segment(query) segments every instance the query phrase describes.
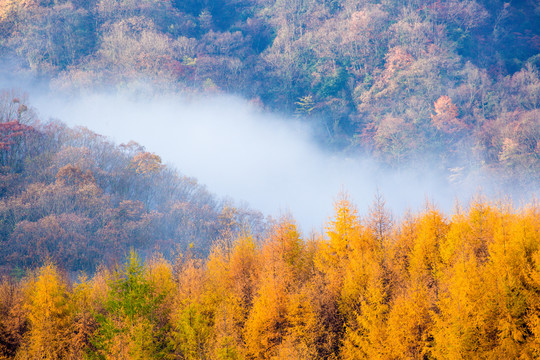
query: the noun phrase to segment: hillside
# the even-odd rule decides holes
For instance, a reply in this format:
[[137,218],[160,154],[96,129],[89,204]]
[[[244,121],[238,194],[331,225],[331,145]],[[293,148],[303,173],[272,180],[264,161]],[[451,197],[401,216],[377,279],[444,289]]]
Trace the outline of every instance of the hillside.
[[70,128],[57,121],[41,123],[24,98],[8,90],[0,93],[0,273],[10,273],[16,269],[34,268],[49,260],[62,265],[65,270],[93,272],[99,264],[110,265],[120,260],[133,248],[143,254],[161,253],[169,257],[191,246],[193,253],[205,255],[214,241],[245,230],[262,235],[266,221],[260,213],[220,200],[210,193],[193,178],[189,178],[162,164],[159,156],[145,151],[144,147],[134,142],[117,145],[100,135],[83,128]]
[[[459,0],[0,0],[0,359],[274,359],[540,359],[540,207],[534,197],[540,190],[540,5],[539,1]],[[368,211],[361,215],[345,192],[338,197],[332,216],[309,234],[303,234],[294,213],[276,220],[250,208],[219,198],[187,173],[188,163],[212,169],[207,178],[244,189],[255,199],[273,198],[279,206],[297,205],[312,217],[324,212],[324,198],[335,184],[354,184],[366,209],[370,188],[379,189]],[[453,211],[440,210],[429,199],[421,210],[396,211],[385,203],[380,188],[404,205],[419,193],[455,201]],[[70,126],[60,120],[40,118],[24,90],[72,124],[86,124],[90,128]],[[125,138],[148,132],[149,143],[114,141],[89,129],[98,124]],[[487,186],[486,196],[465,202],[473,187]],[[182,167],[178,170],[163,162],[160,155]]]
[[368,154],[391,167],[422,166],[435,162],[442,171],[458,176],[473,171],[484,171],[503,183],[524,189],[538,187],[540,170],[540,78],[540,9],[537,2],[530,0],[510,2],[481,0],[421,1],[268,1],[264,0],[144,1],[114,0],[80,1],[2,0],[0,4],[0,50],[12,74],[29,74],[50,80],[52,89],[70,91],[122,87],[138,81],[146,81],[155,88],[189,93],[216,92],[234,93],[261,103],[269,109],[306,118],[318,128],[321,143],[351,154]]

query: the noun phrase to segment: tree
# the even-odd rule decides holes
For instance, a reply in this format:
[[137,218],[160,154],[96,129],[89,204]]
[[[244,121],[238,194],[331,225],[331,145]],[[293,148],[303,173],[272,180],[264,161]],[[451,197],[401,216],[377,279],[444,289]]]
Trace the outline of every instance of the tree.
[[202,261],[195,258],[191,252],[178,258],[177,273],[178,280],[176,291],[174,295],[174,302],[173,311],[171,315],[171,327],[169,343],[173,353],[177,356],[186,359],[203,359],[207,358],[210,352],[210,345],[214,321],[213,322],[214,311],[213,294],[206,291],[207,280]]
[[131,250],[129,258],[124,266],[114,272],[110,280],[109,289],[103,313],[98,313],[96,317],[99,327],[91,342],[95,349],[91,354],[92,357],[100,359],[117,359],[121,358],[144,359],[156,357],[164,346],[161,330],[156,324],[154,313],[163,298],[153,296],[154,291],[152,285],[145,277],[145,270],[136,253]]
[[14,358],[22,343],[23,337],[28,329],[28,307],[25,306],[24,284],[22,280],[12,279],[7,277],[3,277],[0,282],[0,358],[5,359]]
[[467,128],[466,124],[463,123],[458,117],[458,111],[457,107],[447,95],[443,95],[434,103],[435,115],[432,115],[431,118],[434,125],[437,129],[446,133],[452,133],[461,131]]
[[35,359],[65,359],[69,351],[69,340],[72,329],[71,324],[73,311],[66,285],[56,267],[50,263],[41,267],[37,273],[35,281],[28,283],[28,312],[29,330],[23,339],[24,344],[17,354],[18,358]]
[[80,8],[76,9],[71,2],[69,1],[51,6],[35,2],[29,6],[22,6],[18,9],[16,25],[18,31],[10,39],[10,45],[27,63],[32,70],[62,70],[72,65],[76,65],[81,58],[93,50],[96,40],[95,32],[93,30],[91,15],[87,10]]
[[314,340],[315,319],[309,297],[301,291],[301,284],[309,278],[307,263],[304,247],[298,231],[295,225],[291,220],[283,219],[273,230],[261,250],[263,263],[258,291],[253,301],[253,305],[245,325],[246,352],[248,356],[263,359],[269,359],[275,356],[283,356],[292,349],[304,349],[304,353],[295,353],[302,358],[310,358],[309,348],[313,348]]

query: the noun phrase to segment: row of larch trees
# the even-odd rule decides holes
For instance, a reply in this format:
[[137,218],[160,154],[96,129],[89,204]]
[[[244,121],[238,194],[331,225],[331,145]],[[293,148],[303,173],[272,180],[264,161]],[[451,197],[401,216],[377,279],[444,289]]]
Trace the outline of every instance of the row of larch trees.
[[475,201],[466,209],[458,207],[453,215],[447,216],[432,206],[415,215],[408,215],[398,222],[392,220],[379,198],[368,216],[361,219],[348,199],[343,196],[337,203],[334,217],[326,226],[325,234],[303,238],[294,222],[287,218],[281,220],[261,243],[257,242],[247,233],[216,243],[207,258],[197,258],[188,251],[171,263],[158,255],[143,263],[133,251],[124,265],[111,269],[101,269],[90,278],[82,277],[72,283],[56,266],[48,264],[18,280],[5,278],[0,285],[0,358],[35,359],[459,359],[467,358],[528,359],[540,357],[540,207],[535,203],[516,211],[508,205]]

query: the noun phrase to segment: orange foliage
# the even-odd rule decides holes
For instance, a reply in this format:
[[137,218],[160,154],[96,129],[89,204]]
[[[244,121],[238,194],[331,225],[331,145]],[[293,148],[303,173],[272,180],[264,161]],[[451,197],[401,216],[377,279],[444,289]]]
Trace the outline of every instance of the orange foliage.
[[442,131],[446,133],[452,133],[461,131],[467,128],[466,124],[458,118],[458,110],[457,106],[453,103],[451,98],[443,94],[434,104],[434,108],[435,114],[430,116],[434,125],[437,129]]
[[[315,241],[303,241],[293,221],[284,219],[274,227],[260,247],[246,234],[229,243],[223,241],[216,244],[207,259],[196,259],[190,251],[173,266],[162,257],[155,257],[145,266],[136,265],[133,281],[125,283],[126,297],[118,297],[110,273],[102,270],[90,281],[83,279],[72,288],[52,265],[46,265],[19,283],[0,282],[0,355],[31,359],[42,353],[48,358],[75,358],[95,348],[112,356],[151,356],[191,359],[307,359],[320,358],[343,359],[378,358],[382,359],[511,358],[534,358],[538,356],[540,325],[540,211],[537,203],[517,212],[507,205],[496,205],[478,201],[448,217],[432,207],[415,216],[409,216],[401,225],[394,225],[379,196],[363,224],[349,200],[343,197],[337,202],[335,216],[327,226],[326,239],[317,236]],[[120,319],[118,309],[130,309],[135,306],[145,311],[146,319],[136,314]],[[124,204],[136,213],[137,204]]]
[[159,171],[165,167],[161,162],[161,158],[157,155],[152,153],[146,152],[141,152],[134,156],[129,167],[134,168],[137,174],[146,175],[150,175]]
[[384,74],[384,78],[388,79],[394,76],[397,71],[402,70],[406,68],[414,62],[414,57],[401,47],[392,47],[386,56],[385,70]]

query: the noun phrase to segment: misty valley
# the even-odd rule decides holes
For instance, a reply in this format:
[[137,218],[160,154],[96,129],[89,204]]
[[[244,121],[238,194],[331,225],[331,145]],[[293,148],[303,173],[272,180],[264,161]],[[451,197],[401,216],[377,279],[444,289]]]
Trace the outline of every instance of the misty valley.
[[223,359],[267,360],[288,359],[540,359],[540,94],[540,6],[538,1],[460,0],[203,0],[0,0],[0,360],[9,359]]
[[4,358],[97,359],[175,358],[182,359],[247,359],[386,358],[513,357],[523,354],[535,357],[539,348],[537,333],[540,316],[540,207],[534,198],[516,208],[510,200],[492,200],[479,193],[467,203],[457,202],[450,213],[439,209],[435,203],[425,200],[422,210],[397,213],[387,204],[383,193],[372,193],[366,213],[360,213],[347,193],[336,194],[331,216],[320,225],[320,231],[303,232],[292,214],[268,216],[246,205],[210,193],[205,186],[162,163],[162,158],[134,141],[118,144],[84,127],[71,127],[58,120],[42,121],[24,96],[7,90],[2,93],[0,132],[1,175],[0,228],[1,237],[0,258],[0,353]]

